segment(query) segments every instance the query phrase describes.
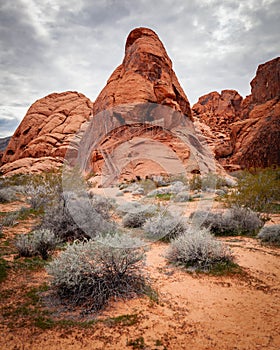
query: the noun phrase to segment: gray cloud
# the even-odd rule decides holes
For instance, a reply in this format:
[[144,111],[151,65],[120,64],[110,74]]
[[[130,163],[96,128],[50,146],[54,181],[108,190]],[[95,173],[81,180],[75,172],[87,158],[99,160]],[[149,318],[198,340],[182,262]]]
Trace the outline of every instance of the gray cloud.
[[279,55],[279,24],[280,4],[279,0],[248,0],[243,2],[236,0],[158,0],[154,1],[146,0],[131,1],[127,0],[79,0],[13,0],[0,3],[0,82],[1,86],[0,105],[0,135],[11,134],[29,106],[37,99],[55,91],[75,90],[83,93],[93,100],[97,97],[112,72],[121,62],[123,58],[125,41],[129,31],[138,26],[146,26],[155,30],[163,42],[173,63],[175,71],[191,103],[195,103],[200,96],[211,91],[232,88],[237,90],[244,96],[250,93],[250,81],[254,76],[258,65]]

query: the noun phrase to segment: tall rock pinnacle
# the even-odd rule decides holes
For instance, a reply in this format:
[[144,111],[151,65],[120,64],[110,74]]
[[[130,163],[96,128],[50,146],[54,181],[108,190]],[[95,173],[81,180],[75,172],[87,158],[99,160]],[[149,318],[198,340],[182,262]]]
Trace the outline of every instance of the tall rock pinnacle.
[[129,35],[126,42],[124,59],[121,65],[113,72],[106,85],[96,100],[93,109],[95,114],[102,110],[124,104],[135,103],[143,103],[150,102],[169,106],[192,119],[192,116],[189,102],[172,68],[172,63],[162,43],[156,33],[150,29],[144,28],[135,28]]

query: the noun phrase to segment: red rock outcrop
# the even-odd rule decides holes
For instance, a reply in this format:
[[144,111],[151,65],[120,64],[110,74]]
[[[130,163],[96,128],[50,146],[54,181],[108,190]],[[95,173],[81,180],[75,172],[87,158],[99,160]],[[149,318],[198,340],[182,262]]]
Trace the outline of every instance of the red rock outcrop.
[[[105,175],[107,166],[107,176],[112,170],[117,174],[126,174],[126,178],[135,178],[138,171],[147,175],[154,175],[170,166],[166,163],[166,167],[162,164],[163,158],[167,159],[180,160],[184,167],[179,168],[181,172],[188,170],[206,172],[213,166],[209,159],[213,157],[211,152],[197,139],[189,102],[172,68],[172,63],[162,43],[155,32],[146,28],[136,28],[128,36],[125,47],[125,55],[122,63],[113,73],[93,105],[93,111],[92,126],[85,136],[85,146],[80,153],[85,154],[91,153],[90,161],[85,168],[86,171]],[[89,138],[97,138],[105,134],[90,151],[87,144]],[[162,157],[158,156],[151,162],[151,157],[146,146],[148,142],[155,155],[163,152]],[[159,142],[173,151],[173,156],[165,150],[159,146]],[[122,147],[122,152],[118,152],[118,148],[125,142],[127,147]],[[198,154],[197,158],[191,156],[191,153]],[[106,130],[101,129],[106,123]],[[99,113],[101,119],[97,121]],[[133,140],[138,137],[138,141]]]
[[204,136],[214,152],[216,157],[226,170],[235,170],[239,168],[260,167],[265,167],[277,164],[280,165],[280,56],[266,63],[260,65],[257,70],[256,76],[251,83],[251,88],[252,94],[243,99],[235,90],[226,90],[219,94],[215,92],[202,96],[196,104],[192,107],[196,127]]
[[2,158],[2,163],[1,172],[5,174],[9,173],[10,175],[15,173],[39,171],[46,170],[62,164],[64,156],[73,136],[85,121],[89,120],[92,110],[92,102],[82,94],[75,92],[64,92],[62,93],[53,93],[37,101],[30,107],[21,123],[15,132],[6,149]]
[[242,106],[242,121],[233,124],[231,139],[234,146],[234,151],[230,162],[239,164],[242,168],[257,167],[265,167],[275,165],[280,165],[280,56],[266,63],[260,65],[257,70],[256,76],[251,82],[251,90],[252,94],[245,99]]
[[125,47],[125,56],[123,62],[113,73],[107,82],[107,84],[94,103],[93,114],[120,105],[134,103],[143,103],[150,102],[169,106],[176,110],[181,112],[192,120],[192,115],[189,102],[172,68],[172,63],[166,52],[165,48],[155,32],[147,28],[136,28],[128,36]]
[[232,123],[240,119],[242,98],[236,90],[223,90],[220,95],[218,92],[212,92],[201,97],[200,97],[198,101],[192,108],[196,128],[204,135],[208,143],[214,152],[217,159],[225,158],[231,155],[233,151],[233,145],[230,136]]

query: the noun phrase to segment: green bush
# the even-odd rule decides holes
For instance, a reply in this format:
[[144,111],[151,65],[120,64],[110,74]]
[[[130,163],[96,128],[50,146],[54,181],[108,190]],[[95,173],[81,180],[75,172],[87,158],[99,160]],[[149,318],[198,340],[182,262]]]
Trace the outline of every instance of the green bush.
[[187,267],[191,267],[197,270],[201,270],[208,271],[217,265],[223,263],[228,263],[232,262],[233,258],[228,248],[225,246],[211,235],[209,229],[204,228],[200,229],[193,227],[176,238],[172,240],[167,255],[168,261]]
[[226,202],[230,207],[234,206],[247,207],[257,212],[264,213],[279,212],[280,188],[280,168],[266,168],[266,169],[250,171],[244,171],[241,176],[240,173],[236,190],[227,196]]
[[103,308],[111,297],[129,297],[144,292],[145,288],[145,281],[142,270],[143,266],[144,254],[143,248],[140,247],[142,243],[139,239],[133,238],[129,236],[116,233],[112,235],[99,236],[96,240],[92,240],[84,242],[75,242],[67,247],[60,255],[60,256],[50,263],[47,270],[52,279],[52,284],[61,298],[75,304],[85,304],[90,310],[97,311]]
[[280,225],[278,224],[279,225],[275,225],[267,226],[263,227],[257,236],[263,243],[273,244],[276,245],[280,245]]
[[143,227],[144,230],[148,238],[154,240],[160,240],[168,242],[172,239],[178,236],[184,232],[187,228],[186,223],[182,217],[178,216],[174,216],[167,212],[165,213],[161,213],[158,215],[147,220]]

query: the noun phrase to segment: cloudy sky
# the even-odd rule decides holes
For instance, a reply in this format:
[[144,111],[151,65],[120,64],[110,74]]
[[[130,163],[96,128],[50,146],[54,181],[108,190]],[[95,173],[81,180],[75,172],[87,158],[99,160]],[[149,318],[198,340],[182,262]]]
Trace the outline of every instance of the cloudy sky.
[[91,99],[95,99],[113,70],[120,64],[123,58],[125,41],[128,34],[135,27],[144,26],[155,30],[164,44],[173,64],[174,69],[192,105],[202,95],[214,90],[219,91],[229,88],[238,90],[243,97],[250,93],[250,82],[254,76],[258,65],[278,56],[280,47],[279,36],[280,0],[108,0],[0,0],[0,132],[0,137],[12,134],[24,116],[29,106],[38,99],[51,93],[71,90],[81,92]]

